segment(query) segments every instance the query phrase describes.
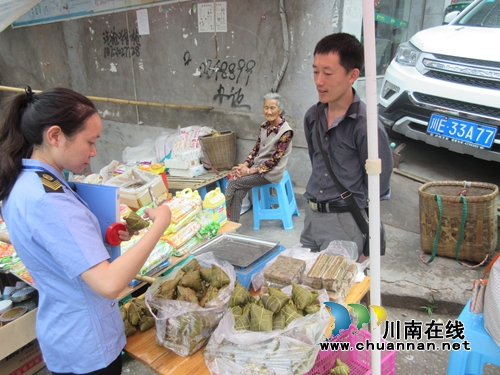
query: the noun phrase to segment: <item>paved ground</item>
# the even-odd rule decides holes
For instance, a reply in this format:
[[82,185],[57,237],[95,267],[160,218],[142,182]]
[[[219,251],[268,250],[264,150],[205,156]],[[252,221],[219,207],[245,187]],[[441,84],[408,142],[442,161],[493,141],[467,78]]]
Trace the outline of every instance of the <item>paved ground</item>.
[[[387,251],[385,256],[381,258],[381,280],[382,302],[388,313],[388,320],[405,322],[414,319],[423,323],[439,319],[444,322],[456,319],[469,298],[473,280],[481,270],[468,270],[452,259],[438,257],[428,266],[421,261],[418,207],[418,187],[423,183],[417,179],[409,178],[404,174],[394,173],[392,182],[393,196],[391,201],[381,203],[381,216],[386,225],[387,237]],[[287,248],[298,244],[304,216],[303,209],[305,202],[301,196],[301,189],[295,189],[301,217],[294,217],[294,230],[284,230],[280,221],[261,221],[261,230],[254,232],[252,210],[241,216],[242,226],[237,233],[264,239],[278,241]],[[410,351],[396,353],[396,374],[434,375],[446,374],[449,353],[444,351]],[[137,361],[125,356],[123,374],[151,375],[156,373]],[[483,374],[500,375],[500,368],[488,365]],[[47,375],[48,371],[44,369],[36,375]],[[427,315],[427,310],[423,306],[430,308],[432,315]]]

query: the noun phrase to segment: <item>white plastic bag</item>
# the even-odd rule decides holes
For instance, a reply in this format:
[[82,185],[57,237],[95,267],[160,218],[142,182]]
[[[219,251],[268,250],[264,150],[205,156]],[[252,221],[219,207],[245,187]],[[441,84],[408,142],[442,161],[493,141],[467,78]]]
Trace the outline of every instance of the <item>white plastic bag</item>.
[[[156,342],[181,356],[187,356],[191,355],[204,346],[226,311],[233,291],[236,274],[232,265],[228,262],[216,260],[212,252],[208,252],[194,257],[203,268],[210,267],[214,264],[222,268],[230,280],[230,285],[220,289],[218,296],[203,307],[191,302],[169,300],[155,297],[161,284],[165,281],[175,278],[181,267],[177,267],[171,274],[156,279],[146,292],[145,301],[156,320]],[[158,310],[156,314],[152,313],[154,309]]]
[[122,154],[122,158],[125,163],[129,163],[146,162],[157,163],[158,161],[156,157],[155,147],[155,143],[152,139],[146,138],[139,146],[133,147],[127,146],[124,150]]
[[169,129],[166,131],[161,133],[159,137],[155,141],[155,147],[157,160],[160,162],[169,157],[170,154],[173,148],[174,143],[175,139],[180,135],[179,130]]
[[[329,299],[325,290],[320,290],[318,300],[322,306],[318,312],[293,321],[284,329],[267,332],[255,332],[247,330],[236,330],[234,317],[231,308],[227,311],[210,339],[204,352],[205,362],[212,375],[261,374],[286,375],[307,373],[313,366],[319,350],[319,342],[323,341],[331,318],[329,311],[323,303]],[[292,286],[281,289],[285,294],[291,295]]]

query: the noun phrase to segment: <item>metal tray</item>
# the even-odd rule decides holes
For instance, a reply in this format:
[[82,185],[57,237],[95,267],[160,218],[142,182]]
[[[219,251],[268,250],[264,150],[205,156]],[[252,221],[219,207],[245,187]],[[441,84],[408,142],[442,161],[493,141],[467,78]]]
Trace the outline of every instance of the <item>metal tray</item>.
[[228,262],[234,266],[241,267],[247,267],[265,255],[276,247],[280,243],[263,240],[247,236],[230,233],[222,233],[194,250],[190,253],[196,256],[208,252],[212,252],[217,259]]

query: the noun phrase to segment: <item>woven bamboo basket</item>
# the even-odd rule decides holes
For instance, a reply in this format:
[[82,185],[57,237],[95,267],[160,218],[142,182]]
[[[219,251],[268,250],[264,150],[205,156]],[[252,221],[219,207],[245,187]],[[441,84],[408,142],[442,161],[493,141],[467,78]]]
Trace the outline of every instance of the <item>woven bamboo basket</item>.
[[[234,166],[236,155],[236,140],[235,133],[231,131],[224,131],[203,136],[200,136],[200,140],[204,154],[209,160],[214,169],[230,169]],[[213,135],[218,134],[220,135]]]
[[[438,228],[440,215],[436,195],[441,196],[442,208],[442,221],[440,234],[437,247],[437,255],[456,258],[457,243],[460,239],[460,228],[464,205],[460,200],[460,193],[464,187],[464,181],[442,181],[440,182],[430,182],[423,185],[419,188],[420,223],[421,237],[421,248],[426,253],[432,253]],[[493,184],[476,182],[472,182],[466,187],[465,196],[467,203],[467,214],[459,251],[457,259],[478,262],[482,262],[487,254],[491,254],[497,245],[497,206],[498,186]]]

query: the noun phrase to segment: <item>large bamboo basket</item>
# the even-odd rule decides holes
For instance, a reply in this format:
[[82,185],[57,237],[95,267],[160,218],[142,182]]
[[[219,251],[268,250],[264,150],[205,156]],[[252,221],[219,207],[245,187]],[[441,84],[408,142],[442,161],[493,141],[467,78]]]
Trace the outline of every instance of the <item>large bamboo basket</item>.
[[213,168],[225,170],[230,169],[234,166],[236,155],[236,140],[235,133],[231,131],[223,131],[218,133],[206,135],[199,138],[202,145],[202,149],[205,155],[209,160]]
[[[437,249],[437,255],[455,258],[464,205],[460,200],[459,192],[464,188],[464,181],[442,181],[440,182],[430,182],[423,185],[419,188],[420,221],[421,237],[421,248],[426,253],[432,253],[440,217],[436,194],[441,197],[443,219]],[[458,259],[479,262],[483,261],[487,254],[491,254],[497,245],[497,206],[498,186],[493,184],[477,182],[472,182],[470,186],[466,187],[467,213]]]

